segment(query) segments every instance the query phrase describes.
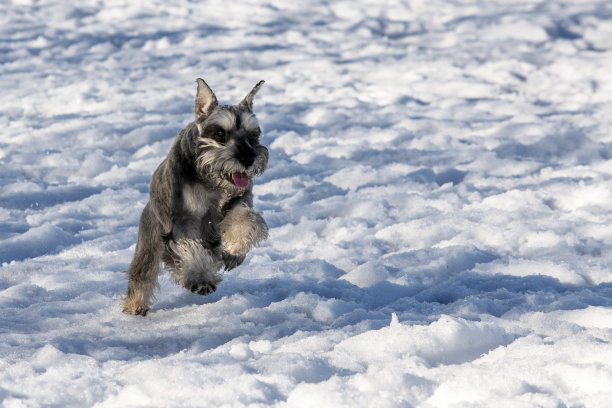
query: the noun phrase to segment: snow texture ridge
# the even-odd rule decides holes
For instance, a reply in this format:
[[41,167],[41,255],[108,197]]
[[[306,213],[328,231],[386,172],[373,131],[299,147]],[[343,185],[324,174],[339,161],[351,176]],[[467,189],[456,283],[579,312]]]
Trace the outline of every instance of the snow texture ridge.
[[[0,405],[4,407],[264,406],[285,407],[511,407],[608,406],[612,398],[612,84],[612,6],[604,0],[384,1],[240,1],[17,0],[0,2]],[[255,207],[270,225],[270,239],[250,253],[241,266],[225,274],[217,292],[206,297],[190,294],[163,274],[158,299],[146,319],[123,315],[118,304],[127,284],[124,275],[134,251],[139,216],[148,198],[148,183],[179,130],[192,120],[197,77],[204,77],[224,103],[236,103],[260,79],[267,80],[254,105],[270,155],[269,169],[255,180]]]

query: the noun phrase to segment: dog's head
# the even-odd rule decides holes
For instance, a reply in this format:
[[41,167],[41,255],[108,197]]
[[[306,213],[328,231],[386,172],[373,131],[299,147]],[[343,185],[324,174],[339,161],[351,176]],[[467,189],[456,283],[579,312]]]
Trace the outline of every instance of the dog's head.
[[199,131],[198,144],[197,163],[199,170],[211,178],[225,191],[233,195],[241,194],[245,189],[252,187],[252,178],[263,173],[267,167],[268,159],[268,149],[259,142],[261,130],[256,117],[253,113],[253,98],[264,81],[259,82],[238,105],[219,105],[216,96],[202,79],[197,79],[198,85],[195,107],[195,122]]

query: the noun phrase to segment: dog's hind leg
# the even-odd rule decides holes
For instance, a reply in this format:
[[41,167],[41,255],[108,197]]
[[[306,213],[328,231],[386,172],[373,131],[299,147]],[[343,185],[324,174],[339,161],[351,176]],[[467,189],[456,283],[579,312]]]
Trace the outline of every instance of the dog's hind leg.
[[161,255],[163,251],[163,244],[161,232],[158,223],[153,215],[149,202],[145,207],[141,216],[139,226],[138,239],[134,257],[127,272],[128,285],[128,289],[123,301],[123,311],[132,314],[145,316],[149,309],[153,296],[154,290],[159,287],[157,279],[161,269]]
[[172,236],[167,242],[163,258],[166,268],[170,270],[171,274],[175,281],[196,294],[207,295],[215,291],[222,278],[218,272],[222,266],[220,245],[221,241],[216,226],[214,211],[210,211],[200,220],[193,218],[185,217],[176,223]]
[[222,266],[219,251],[205,247],[200,239],[182,237],[169,242],[164,258],[173,258],[172,262],[165,261],[166,267],[171,270],[171,275],[174,279],[176,283],[181,285],[192,292],[202,295],[207,295],[215,291],[222,278],[218,272]]

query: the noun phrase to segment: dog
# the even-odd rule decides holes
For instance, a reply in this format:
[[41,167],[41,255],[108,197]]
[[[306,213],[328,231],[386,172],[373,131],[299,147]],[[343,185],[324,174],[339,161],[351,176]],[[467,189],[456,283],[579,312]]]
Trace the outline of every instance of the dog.
[[128,288],[122,302],[123,311],[130,314],[145,316],[150,309],[155,290],[159,289],[158,276],[163,266],[169,270],[174,281],[192,292],[202,295],[212,294],[222,280],[221,269],[230,270],[241,264],[249,251],[268,237],[268,227],[262,216],[253,210],[253,178],[266,170],[269,156],[268,149],[260,143],[261,128],[253,111],[253,99],[264,81],[259,81],[238,105],[220,105],[214,93],[204,80],[198,78],[195,106],[195,121],[189,124],[177,135],[167,156],[152,175],[149,198],[141,215],[134,257],[127,272]]

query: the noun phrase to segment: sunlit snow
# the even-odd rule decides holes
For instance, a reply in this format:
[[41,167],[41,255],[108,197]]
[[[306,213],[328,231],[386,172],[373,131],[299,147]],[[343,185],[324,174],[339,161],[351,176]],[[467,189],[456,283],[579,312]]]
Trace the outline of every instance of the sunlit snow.
[[[4,407],[450,407],[609,407],[612,396],[612,6],[608,0],[461,0],[255,1],[11,0],[0,2],[0,403]],[[165,156],[177,132],[192,120],[197,76],[205,79],[223,103],[236,103],[262,78],[267,82],[257,95],[254,109],[264,129],[262,140],[270,149],[269,169],[255,181],[255,205],[270,225],[270,239],[249,254],[242,266],[227,273],[217,292],[204,298],[176,286],[164,273],[156,300],[147,318],[124,315],[118,305],[127,285],[124,274],[134,252],[139,215],[147,200],[151,174]]]

